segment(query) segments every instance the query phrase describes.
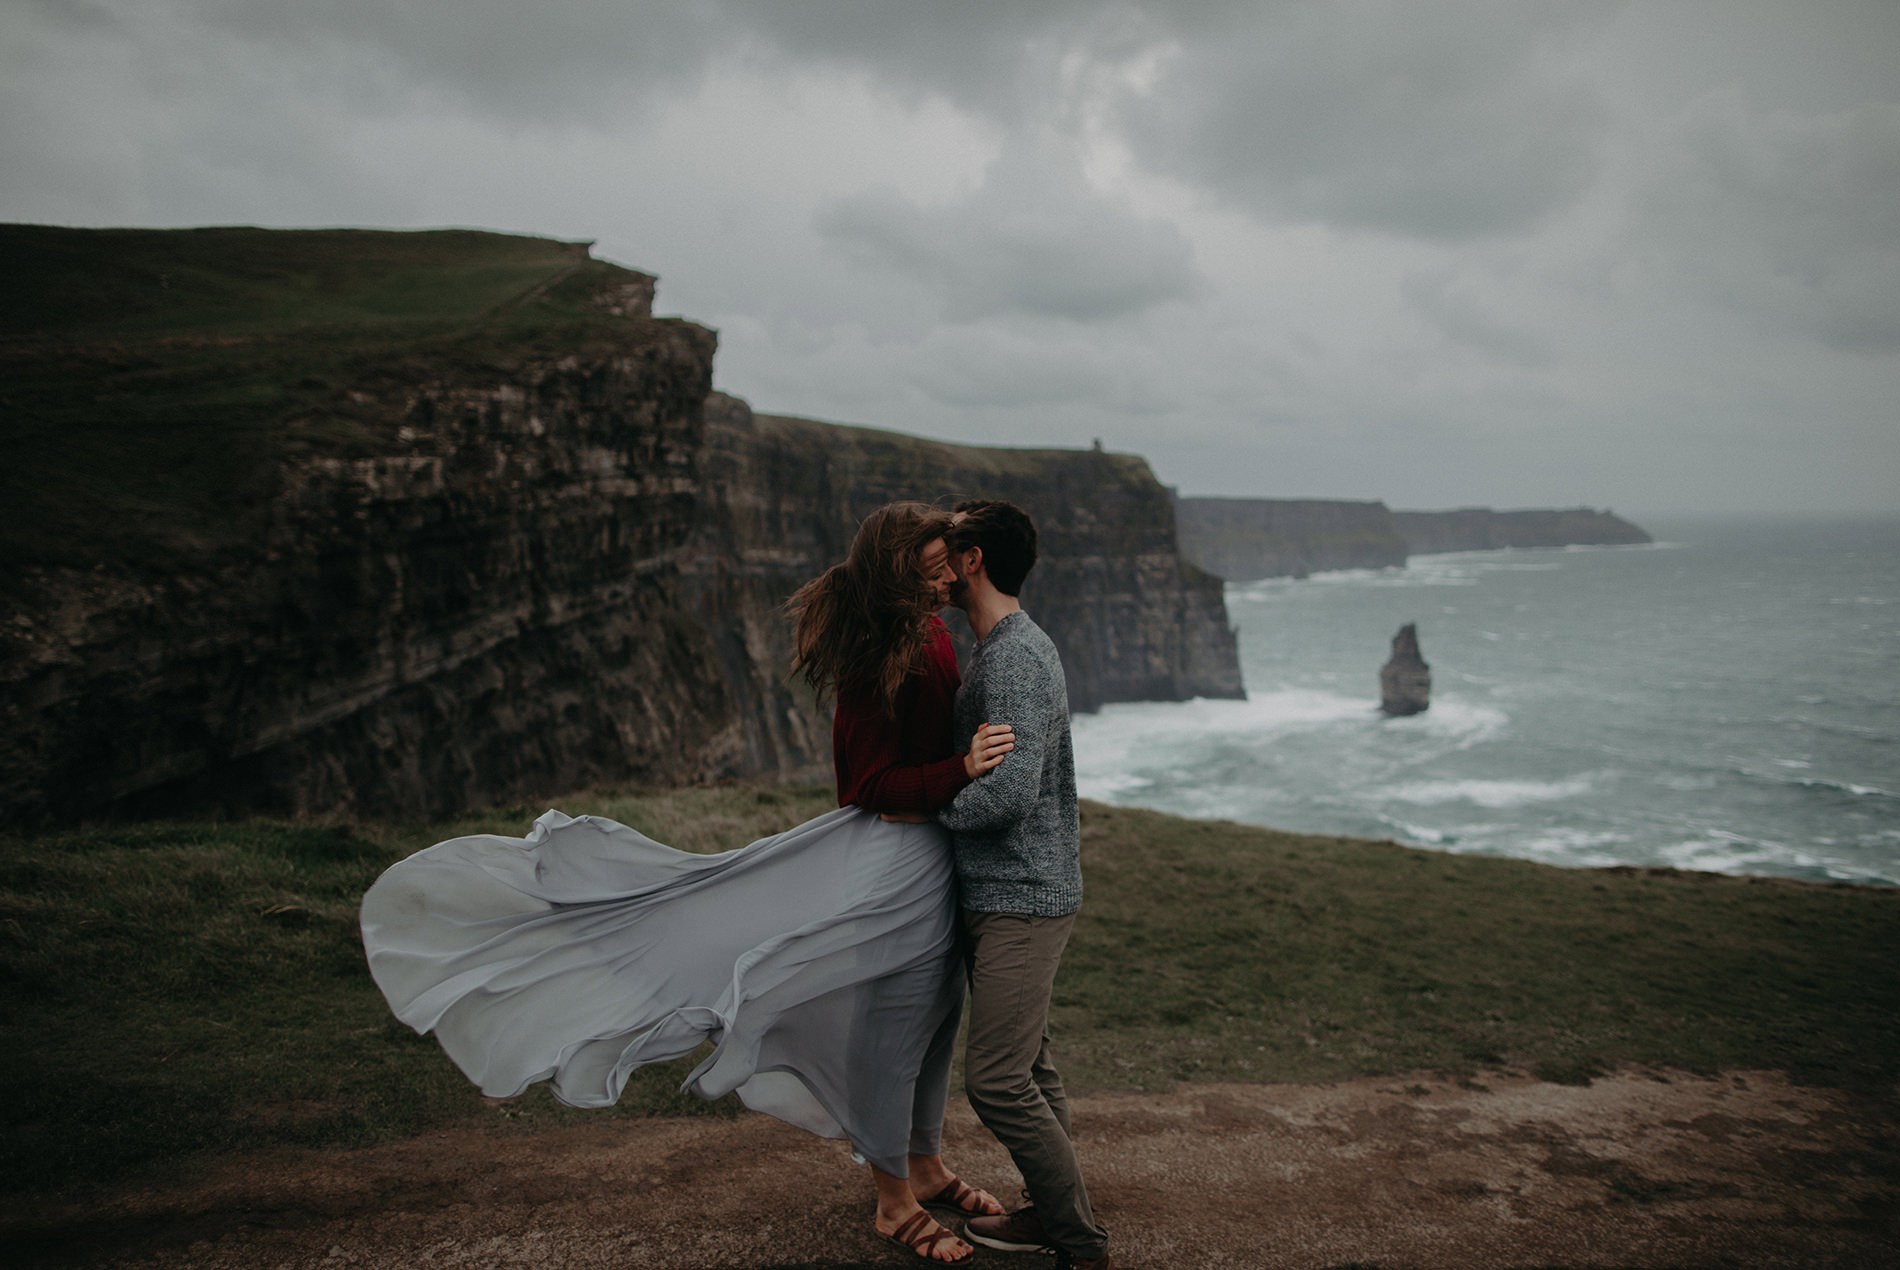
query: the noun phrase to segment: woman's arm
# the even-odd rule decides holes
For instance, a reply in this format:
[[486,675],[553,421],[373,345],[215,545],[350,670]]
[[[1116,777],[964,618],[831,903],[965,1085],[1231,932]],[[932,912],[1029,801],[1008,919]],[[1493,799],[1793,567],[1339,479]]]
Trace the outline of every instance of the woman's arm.
[[847,704],[840,702],[838,719],[834,724],[834,736],[841,768],[851,774],[851,786],[841,790],[841,800],[882,814],[927,813],[950,802],[971,780],[964,755],[953,755],[928,763],[902,763],[898,723],[874,711],[851,711]]
[[979,727],[968,751],[920,762],[917,755],[950,748],[954,699],[960,679],[947,631],[938,623],[921,675],[901,694],[894,718],[866,698],[840,695],[833,725],[834,755],[840,777],[840,801],[891,816],[930,813],[952,801],[973,779],[994,767],[1011,746],[1007,728]]
[[[1000,764],[1007,753],[1014,748],[1012,728],[1007,724],[993,724],[985,723],[978,728],[968,751],[959,756],[963,761],[965,773],[972,781]],[[882,811],[881,818],[888,821],[908,823],[928,823],[932,817],[922,811]]]

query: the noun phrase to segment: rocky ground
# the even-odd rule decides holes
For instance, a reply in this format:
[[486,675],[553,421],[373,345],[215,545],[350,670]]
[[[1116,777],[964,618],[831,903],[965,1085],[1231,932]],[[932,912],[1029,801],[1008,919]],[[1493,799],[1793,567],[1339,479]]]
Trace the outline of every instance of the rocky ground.
[[[1900,1152],[1889,1102],[1873,1110],[1836,1092],[1797,1087],[1773,1072],[1704,1079],[1675,1072],[1625,1070],[1583,1088],[1494,1071],[1462,1084],[1424,1076],[1309,1085],[1190,1085],[1164,1095],[1099,1095],[1078,1100],[1075,1121],[1099,1215],[1112,1232],[1118,1262],[1130,1267],[1891,1267],[1900,1266]],[[763,1118],[614,1121],[527,1133],[499,1113],[490,1121],[370,1150],[286,1152],[240,1159],[104,1195],[9,1209],[0,1228],[0,1250],[9,1264],[219,1268],[614,1267],[618,1270],[897,1266],[917,1263],[871,1233],[869,1176],[841,1148]],[[1011,1196],[1015,1178],[1004,1154],[959,1105],[947,1129],[947,1156],[970,1180]],[[1035,1268],[1046,1260],[979,1251],[972,1266]]]

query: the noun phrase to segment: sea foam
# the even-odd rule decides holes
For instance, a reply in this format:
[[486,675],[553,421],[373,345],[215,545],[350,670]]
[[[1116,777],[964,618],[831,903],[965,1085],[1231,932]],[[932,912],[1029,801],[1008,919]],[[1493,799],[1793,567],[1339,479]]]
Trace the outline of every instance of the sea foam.
[[1592,778],[1586,775],[1558,781],[1467,779],[1420,781],[1394,786],[1383,792],[1386,798],[1415,805],[1428,806],[1465,802],[1492,809],[1503,809],[1535,803],[1560,801],[1588,793],[1593,787]]

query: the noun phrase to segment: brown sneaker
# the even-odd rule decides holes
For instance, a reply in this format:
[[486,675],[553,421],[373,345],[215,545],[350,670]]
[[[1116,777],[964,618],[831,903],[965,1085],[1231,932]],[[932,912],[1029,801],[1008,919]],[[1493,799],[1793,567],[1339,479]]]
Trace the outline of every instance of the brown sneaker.
[[970,1219],[965,1226],[965,1237],[971,1242],[997,1250],[1015,1252],[1039,1252],[1052,1247],[1032,1206],[1025,1207],[1008,1214],[976,1217]]

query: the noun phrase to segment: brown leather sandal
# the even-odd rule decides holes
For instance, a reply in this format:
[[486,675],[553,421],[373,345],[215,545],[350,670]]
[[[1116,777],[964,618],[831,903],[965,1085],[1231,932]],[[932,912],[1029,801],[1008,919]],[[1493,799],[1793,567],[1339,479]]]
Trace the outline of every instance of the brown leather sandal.
[[[940,1264],[961,1264],[974,1254],[974,1248],[969,1248],[963,1256],[947,1259],[939,1258],[934,1255],[944,1240],[961,1242],[954,1233],[936,1222],[928,1213],[921,1210],[889,1234],[879,1231],[880,1236],[903,1247],[920,1258]],[[926,1224],[935,1229],[927,1233],[923,1229]]]
[[[986,1193],[968,1185],[959,1178],[953,1177],[942,1189],[928,1198],[920,1199],[919,1203],[926,1207],[935,1207],[951,1209],[964,1216],[998,1215],[981,1206],[979,1197]],[[1000,1202],[997,1213],[1001,1212]]]

